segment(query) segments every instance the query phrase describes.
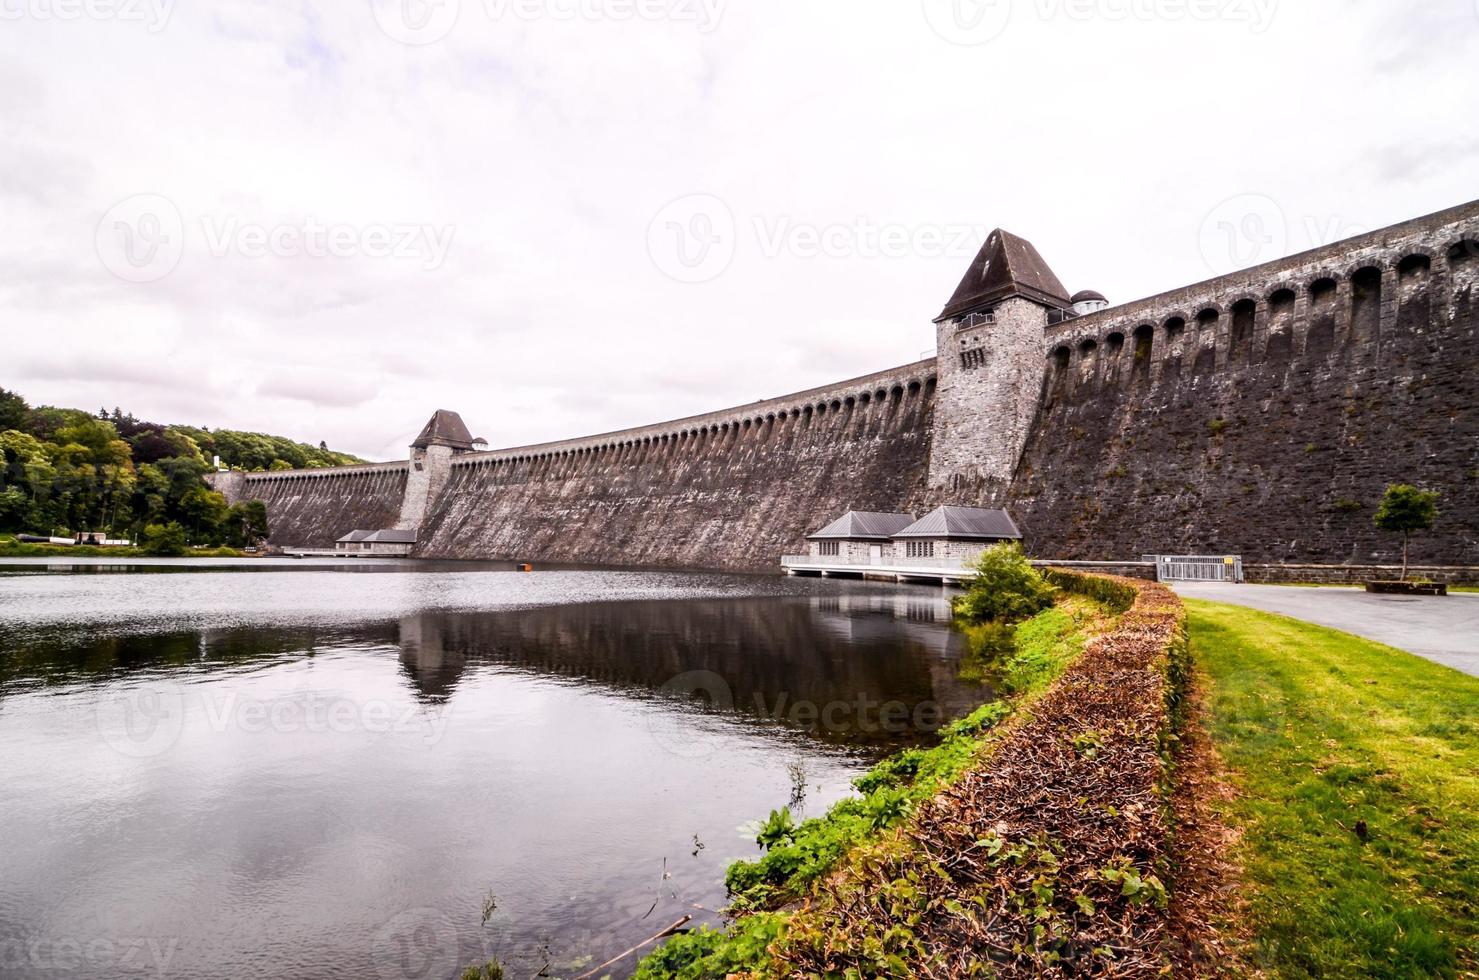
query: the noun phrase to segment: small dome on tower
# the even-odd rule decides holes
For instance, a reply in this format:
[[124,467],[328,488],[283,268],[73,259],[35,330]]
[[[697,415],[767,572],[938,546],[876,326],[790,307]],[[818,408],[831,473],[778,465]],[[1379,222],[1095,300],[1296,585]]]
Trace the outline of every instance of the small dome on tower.
[[1110,304],[1104,295],[1094,290],[1085,289],[1075,293],[1070,300],[1074,314],[1083,315],[1107,308]]

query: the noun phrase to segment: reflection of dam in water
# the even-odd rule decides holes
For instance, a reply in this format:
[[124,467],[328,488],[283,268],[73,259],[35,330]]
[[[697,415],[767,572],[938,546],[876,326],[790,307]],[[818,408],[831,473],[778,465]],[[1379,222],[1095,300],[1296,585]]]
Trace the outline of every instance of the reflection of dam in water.
[[721,678],[734,712],[784,718],[810,729],[812,715],[791,716],[797,704],[851,706],[834,712],[826,736],[850,740],[872,740],[882,706],[877,692],[886,691],[912,722],[922,719],[928,728],[964,714],[992,696],[991,690],[956,679],[965,641],[952,629],[945,599],[905,594],[797,598],[598,603],[486,613],[427,613],[400,620],[401,664],[421,699],[433,701],[449,700],[468,670],[489,664],[572,681],[594,682],[615,693],[646,699],[685,686],[685,676],[701,673]]

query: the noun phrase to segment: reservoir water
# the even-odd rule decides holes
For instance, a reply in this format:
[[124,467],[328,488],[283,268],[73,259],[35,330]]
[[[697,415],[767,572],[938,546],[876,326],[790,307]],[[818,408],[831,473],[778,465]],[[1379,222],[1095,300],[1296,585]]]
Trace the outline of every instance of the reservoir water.
[[[0,975],[218,978],[455,977],[464,966],[496,956],[514,977],[575,977],[681,918],[718,923],[728,862],[758,855],[752,822],[788,804],[798,816],[817,815],[850,791],[850,781],[895,747],[929,741],[940,724],[992,698],[991,690],[956,679],[963,648],[940,589],[734,575],[559,569],[523,574],[498,565],[141,562],[99,567],[6,560],[0,574]],[[603,972],[625,976],[632,957]]]

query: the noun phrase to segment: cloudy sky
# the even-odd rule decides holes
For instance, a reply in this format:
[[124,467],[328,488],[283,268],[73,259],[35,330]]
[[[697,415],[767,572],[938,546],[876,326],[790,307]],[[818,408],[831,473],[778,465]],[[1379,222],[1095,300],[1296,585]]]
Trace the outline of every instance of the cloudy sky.
[[1066,283],[1125,301],[1479,197],[1479,0],[829,0],[0,0],[0,383],[37,403],[125,409],[148,419],[275,432],[376,458],[395,458],[433,408],[455,408],[497,447],[586,434],[744,403],[914,360],[934,347],[932,322],[988,230],[999,225],[1033,240]]

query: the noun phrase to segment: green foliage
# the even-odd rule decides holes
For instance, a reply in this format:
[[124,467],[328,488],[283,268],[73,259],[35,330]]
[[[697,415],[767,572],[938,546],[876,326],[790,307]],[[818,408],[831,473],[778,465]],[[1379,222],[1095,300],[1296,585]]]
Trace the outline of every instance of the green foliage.
[[1438,516],[1437,503],[1440,493],[1433,491],[1425,491],[1408,484],[1396,484],[1388,486],[1372,522],[1379,530],[1404,533],[1430,529]]
[[1043,574],[1047,581],[1059,590],[1088,598],[1102,604],[1115,614],[1121,614],[1129,610],[1136,600],[1137,594],[1135,587],[1125,582],[1098,575],[1092,575],[1061,569],[1049,569]]
[[769,818],[759,829],[756,839],[757,845],[769,850],[791,842],[795,834],[795,825],[789,807],[784,807],[779,810],[771,811]]
[[1439,513],[1436,506],[1440,493],[1433,491],[1425,491],[1409,484],[1393,484],[1387,488],[1373,520],[1374,525],[1380,530],[1401,533],[1403,537],[1402,552],[1402,578],[1406,578],[1408,562],[1408,543],[1411,532],[1431,529]]
[[1052,604],[1053,589],[1029,563],[1019,546],[1014,543],[1001,543],[985,550],[970,567],[973,573],[965,594],[954,599],[953,606],[956,614],[967,621],[976,623],[988,621],[1015,622],[1031,617]]
[[[1236,784],[1218,806],[1242,841],[1233,855],[1245,867],[1247,915],[1257,958],[1271,977],[1460,977],[1479,966],[1479,864],[1479,780],[1479,679],[1380,644],[1287,618],[1210,602],[1187,602],[1192,648],[1209,681],[1209,731]],[[1365,824],[1366,838],[1355,832],[1358,820]]]
[[1113,865],[1100,869],[1099,875],[1106,881],[1121,886],[1121,895],[1129,899],[1132,904],[1144,904],[1149,903],[1160,909],[1165,909],[1169,903],[1169,895],[1164,885],[1156,875],[1143,875],[1128,858],[1122,858]]
[[106,532],[111,538],[139,538],[145,525],[178,522],[194,545],[247,547],[267,536],[265,511],[227,509],[224,499],[205,488],[202,478],[214,469],[209,457],[219,454],[226,465],[249,469],[329,466],[361,462],[354,457],[272,436],[143,422],[116,409],[95,416],[79,410],[29,406],[17,395],[0,388],[0,529],[54,535],[65,529]]
[[270,528],[265,504],[259,498],[233,504],[227,514],[227,536],[229,544],[238,548],[255,547],[270,536]]
[[364,461],[354,456],[329,450],[322,442],[317,446],[297,442],[281,437],[266,434],[222,429],[212,430],[176,425],[173,430],[191,438],[205,458],[219,456],[223,465],[230,468],[254,471],[281,469],[302,469],[356,464]]
[[759,969],[768,959],[767,949],[782,938],[788,917],[778,913],[756,913],[739,918],[726,932],[704,927],[673,937],[641,961],[634,975],[635,980],[706,980]]
[[30,413],[30,407],[19,394],[0,387],[0,431],[21,429]]
[[492,959],[480,965],[469,966],[462,972],[460,980],[505,980],[505,969],[497,959]]
[[159,556],[181,556],[188,552],[188,543],[185,530],[179,523],[172,521],[165,525],[151,524],[145,526],[139,540],[139,546],[144,554]]
[[1210,435],[1215,437],[1225,431],[1229,424],[1227,420],[1220,418],[1208,420],[1207,425]]

